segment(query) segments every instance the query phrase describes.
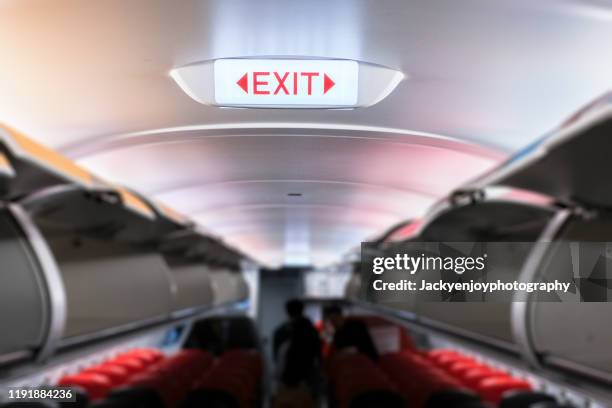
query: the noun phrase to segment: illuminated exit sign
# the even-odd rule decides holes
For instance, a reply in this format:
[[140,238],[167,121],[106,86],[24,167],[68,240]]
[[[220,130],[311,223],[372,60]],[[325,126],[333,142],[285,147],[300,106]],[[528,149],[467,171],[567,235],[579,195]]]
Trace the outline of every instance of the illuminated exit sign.
[[271,107],[352,107],[358,104],[359,65],[356,61],[340,60],[252,59],[222,59],[214,61],[214,95],[216,104],[224,106]]

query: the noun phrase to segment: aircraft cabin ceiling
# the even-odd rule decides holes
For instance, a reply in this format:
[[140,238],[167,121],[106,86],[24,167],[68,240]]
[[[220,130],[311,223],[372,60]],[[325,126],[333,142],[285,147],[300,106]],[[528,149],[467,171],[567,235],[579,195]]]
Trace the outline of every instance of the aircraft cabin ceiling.
[[[364,1],[350,0],[289,2],[280,0],[138,1],[0,0],[0,120],[70,157],[108,180],[119,182],[165,202],[266,264],[327,264],[346,251],[400,221],[421,216],[428,206],[458,185],[487,170],[562,122],[568,115],[612,87],[612,2],[607,0],[417,1],[391,0]],[[219,58],[268,56],[338,58],[377,64],[401,71],[407,76],[387,98],[372,107],[350,110],[223,109],[199,104],[182,91],[169,74],[173,68]]]

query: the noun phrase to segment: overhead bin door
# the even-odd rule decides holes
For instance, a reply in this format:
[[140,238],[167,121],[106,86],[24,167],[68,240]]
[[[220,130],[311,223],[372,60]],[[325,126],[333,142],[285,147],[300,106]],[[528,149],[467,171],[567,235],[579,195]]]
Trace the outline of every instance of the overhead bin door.
[[[494,201],[493,200],[449,209],[424,228],[421,240],[433,242],[499,242],[501,245],[490,245],[487,249],[488,253],[487,274],[511,281],[519,278],[524,263],[532,247],[532,243],[537,240],[553,213],[550,209],[516,202]],[[462,333],[490,340],[511,349],[515,348],[511,321],[512,293],[508,293],[488,299],[486,304],[481,302],[443,302],[417,298],[413,311],[433,323],[445,326]],[[505,246],[504,242],[514,242]]]
[[[499,168],[467,187],[478,188],[493,185],[513,186],[545,194],[569,205],[571,213],[587,215],[569,217],[559,229],[549,249],[536,273],[536,280],[571,282],[588,285],[604,299],[612,300],[612,290],[609,270],[612,266],[608,242],[612,242],[612,191],[610,187],[612,138],[612,93],[602,98],[595,104],[574,117],[572,121],[536,144],[523,151]],[[546,361],[605,376],[607,381],[612,381],[612,356],[609,351],[612,344],[612,327],[609,323],[612,312],[612,302],[582,302],[578,291],[553,298],[549,295],[531,296],[526,310],[527,324],[525,336],[530,340],[530,347]],[[600,250],[594,250],[593,245],[600,245]]]
[[610,152],[612,145],[612,95],[602,99],[602,104],[585,113],[575,121],[522,152],[496,170],[474,183],[475,188],[490,185],[506,185],[542,193],[558,199],[563,202],[577,203],[590,207],[612,207],[612,193],[609,177],[612,172],[612,160],[610,160]]
[[104,240],[97,240],[67,233],[52,232],[43,230],[61,271],[66,290],[67,302],[67,319],[64,337],[78,336],[133,324],[140,324],[169,316],[172,305],[171,283],[168,269],[160,255],[151,251],[144,250],[125,244]]
[[207,306],[211,305],[213,301],[213,293],[211,283],[210,272],[206,265],[202,262],[187,262],[183,260],[170,258],[166,258],[173,282],[175,294],[173,304],[173,310],[177,311]]
[[42,281],[40,268],[33,254],[27,241],[7,210],[0,210],[0,269],[3,284],[0,284],[0,327],[3,331],[0,335],[0,356],[23,350],[35,348],[41,345],[48,326],[48,310],[45,285]]
[[[531,310],[531,328],[536,352],[541,353],[544,357],[560,363],[569,362],[588,368],[604,371],[612,378],[612,324],[610,324],[612,313],[612,303],[608,302],[580,302],[579,294],[575,292],[561,302],[537,301],[542,299],[535,298]],[[608,253],[586,250],[578,251],[575,245],[573,254],[568,250],[569,242],[591,241],[598,246],[600,242],[612,242],[612,217],[588,220],[574,218],[569,221],[558,238],[559,242],[553,247],[541,269],[544,279],[550,281],[556,279],[566,280],[575,274],[573,268],[579,264],[583,267],[588,267],[592,280],[583,284],[597,286],[612,301],[612,288],[610,280],[601,275],[609,271],[612,264],[612,256]]]
[[212,286],[214,294],[214,304],[219,305],[241,300],[245,299],[249,296],[247,284],[241,273],[227,269],[215,268],[211,274]]

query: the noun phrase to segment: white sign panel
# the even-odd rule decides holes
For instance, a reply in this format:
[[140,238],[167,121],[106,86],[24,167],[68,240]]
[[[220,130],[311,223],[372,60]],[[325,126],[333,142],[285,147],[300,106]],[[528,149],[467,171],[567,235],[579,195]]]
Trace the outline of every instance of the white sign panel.
[[215,104],[228,106],[297,107],[351,107],[357,104],[358,97],[359,65],[356,61],[342,60],[232,59],[223,59],[214,61]]

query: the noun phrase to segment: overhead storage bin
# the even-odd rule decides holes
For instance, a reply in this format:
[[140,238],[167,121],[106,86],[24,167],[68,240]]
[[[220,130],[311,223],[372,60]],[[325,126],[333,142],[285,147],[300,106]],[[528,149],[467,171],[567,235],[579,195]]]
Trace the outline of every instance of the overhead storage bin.
[[467,186],[466,189],[477,189],[492,185],[508,186],[531,191],[547,195],[567,204],[578,204],[583,207],[608,208],[612,207],[612,191],[609,187],[609,176],[612,171],[612,161],[610,157],[612,119],[612,93],[610,93],[555,132],[542,139],[521,152],[501,166]]
[[[612,170],[612,95],[608,95],[551,134],[509,160],[497,169],[463,187],[431,212],[424,225],[419,226],[417,235],[406,241],[425,247],[432,242],[454,243],[469,242],[519,242],[512,254],[500,254],[488,257],[488,268],[521,282],[575,282],[578,290],[562,294],[510,293],[498,302],[479,303],[430,301],[427,295],[398,293],[380,297],[380,303],[413,313],[413,318],[422,323],[450,333],[483,341],[519,353],[533,364],[544,364],[582,374],[607,383],[612,382],[612,359],[608,358],[612,339],[612,328],[606,323],[612,314],[612,191],[609,187]],[[387,242],[378,248],[386,253],[400,252],[402,243]],[[499,187],[512,189],[503,199],[485,197]],[[392,280],[401,276],[386,272],[386,278]]]
[[[157,218],[158,210],[137,195],[126,190],[86,190],[74,185],[65,185],[45,189],[26,198],[20,202],[31,216],[49,244],[63,278],[67,301],[67,315],[63,344],[70,344],[156,323],[210,306],[215,296],[212,292],[210,275],[202,259],[209,255],[214,258],[220,253],[224,256],[231,253],[215,241],[201,235],[167,216]],[[227,274],[219,284],[224,302],[243,299],[243,288],[234,274]],[[171,245],[173,234],[194,236],[183,245]],[[208,242],[208,245],[198,246],[200,242]]]
[[101,332],[111,329],[117,330],[127,328],[131,325],[142,325],[169,318],[173,303],[172,283],[170,273],[161,255],[149,249],[141,249],[132,245],[108,240],[92,239],[78,234],[60,233],[43,228],[43,233],[51,248],[61,272],[65,287],[67,303],[67,317],[63,337],[68,338]]
[[565,294],[558,302],[552,302],[540,295],[527,296],[528,304],[517,317],[522,328],[522,346],[534,361],[556,365],[612,383],[612,359],[609,354],[612,341],[612,326],[608,323],[612,314],[612,276],[610,244],[612,240],[612,191],[610,187],[612,139],[612,94],[608,94],[575,117],[566,125],[479,180],[471,184],[471,189],[493,184],[516,187],[551,196],[566,206],[547,227],[546,241],[552,241],[547,251],[537,255],[531,268],[523,272],[531,279],[538,280],[571,279],[577,283],[579,290],[571,294]]
[[165,259],[168,266],[171,278],[173,283],[174,299],[172,306],[174,312],[195,310],[211,306],[214,299],[209,268],[202,261],[196,260],[192,260],[174,256],[166,256]]
[[189,225],[189,221],[162,204],[153,203],[122,187],[112,185],[100,179],[67,158],[40,144],[13,129],[0,125],[0,196],[7,200],[20,200],[20,204],[26,206],[29,212],[38,216],[43,213],[48,223],[67,226],[84,231],[106,234],[115,234],[114,238],[142,241],[154,239]]
[[[558,245],[552,245],[539,268],[540,277],[545,280],[570,279],[576,274],[575,279],[581,289],[599,292],[602,300],[598,302],[591,302],[587,299],[581,299],[581,293],[573,293],[559,302],[543,301],[536,296],[532,297],[532,304],[526,313],[525,319],[533,344],[534,352],[548,362],[593,375],[612,383],[612,357],[610,353],[612,342],[612,325],[608,324],[612,315],[612,225],[612,216],[608,214],[589,221],[576,216],[570,217],[555,237]],[[592,241],[593,248],[575,246],[573,254],[569,249],[570,243]],[[587,273],[591,278],[578,278],[578,274],[574,269],[578,262],[580,268],[588,268]],[[597,246],[602,248],[602,252],[596,251]]]
[[0,286],[0,326],[2,330],[0,337],[0,364],[29,356],[42,345],[50,325],[49,300],[41,266],[23,230],[9,211],[5,208],[0,210],[0,251],[2,282]]
[[181,227],[163,222],[158,222],[155,211],[142,199],[135,194],[124,189],[100,188],[93,190],[84,189],[75,185],[63,185],[42,190],[27,197],[19,202],[36,221],[41,227],[50,228],[57,231],[77,231],[82,234],[97,238],[136,242],[149,242],[158,240]]
[[102,191],[99,195],[75,186],[58,186],[29,196],[22,202],[47,241],[58,265],[65,287],[67,303],[67,317],[62,344],[70,344],[91,338],[100,337],[168,320],[178,312],[194,311],[210,305],[213,298],[208,271],[202,262],[197,262],[180,253],[165,256],[157,244],[182,227],[167,219],[160,223],[154,212],[143,199],[126,190],[119,196]]
[[[3,273],[12,284],[0,285],[1,304],[0,319],[6,332],[0,340],[0,364],[11,353],[52,349],[169,321],[212,305],[214,297],[209,271],[202,260],[207,257],[229,267],[237,266],[240,255],[194,229],[189,220],[161,203],[150,201],[129,190],[102,181],[65,158],[29,139],[12,129],[0,127],[0,200],[12,201],[11,210],[2,209],[0,213],[0,254],[4,260]],[[246,289],[239,273],[220,273],[219,298],[223,302],[245,298]],[[196,242],[208,242],[214,245],[192,247],[193,242],[182,252],[162,254],[160,243],[184,230],[197,238]],[[52,283],[44,266],[51,266],[56,275]],[[15,211],[23,219],[17,221]]]
[[[22,151],[19,142],[23,143],[23,149],[36,149],[18,136],[14,140],[10,131],[0,125],[0,252],[2,283],[0,287],[0,326],[3,330],[0,336],[0,365],[32,358],[38,353],[47,354],[49,347],[49,339],[53,337],[52,332],[61,329],[63,305],[62,300],[63,292],[59,275],[45,242],[20,207],[9,203],[10,199],[23,193],[30,192],[31,183],[27,180],[36,172],[35,166],[22,163],[19,158]],[[53,177],[46,178],[42,177],[41,182],[52,182]],[[18,174],[17,169],[21,170],[26,175]],[[53,313],[53,309],[59,310],[59,314]]]
[[217,306],[247,299],[249,295],[249,291],[248,286],[242,274],[238,271],[223,268],[213,267],[211,270],[211,283],[214,295],[214,304]]
[[[531,244],[537,240],[554,213],[552,208],[536,206],[518,201],[488,200],[471,204],[449,207],[441,212],[423,227],[418,239],[424,244],[428,242],[465,243],[478,242],[513,242],[517,244],[493,246],[488,246],[487,274],[492,274],[510,280],[518,280],[523,266],[532,248]],[[479,338],[481,340],[494,342],[498,345],[510,349],[515,349],[511,318],[512,294],[495,295],[484,303],[480,302],[445,302],[431,299],[420,293],[414,296],[412,309],[422,320],[460,334]],[[440,279],[448,279],[441,275]]]
[[201,307],[208,305],[219,305],[241,300],[249,296],[246,282],[240,272],[240,265],[241,255],[231,249],[224,246],[216,239],[207,235],[196,227],[170,234],[160,247],[165,256],[175,280],[178,299],[177,308]]
[[166,236],[159,246],[160,250],[165,254],[176,257],[192,259],[198,259],[202,261],[210,261],[215,257],[215,253],[219,245],[214,238],[209,236],[197,226],[189,226],[191,227],[177,231]]

